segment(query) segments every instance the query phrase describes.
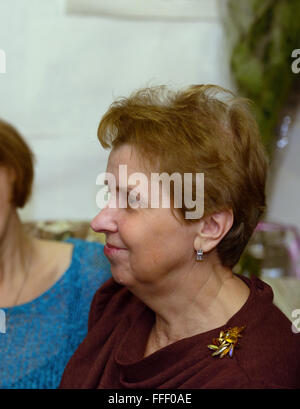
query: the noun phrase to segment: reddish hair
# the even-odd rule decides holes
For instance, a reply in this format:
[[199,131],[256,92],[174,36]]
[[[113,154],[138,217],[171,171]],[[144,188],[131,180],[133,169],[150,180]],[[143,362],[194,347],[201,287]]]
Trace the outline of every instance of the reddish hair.
[[34,174],[34,156],[29,147],[19,133],[13,126],[2,120],[0,120],[0,165],[13,170],[15,173],[16,177],[13,190],[13,196],[12,201],[15,206],[21,208],[25,205],[29,198],[31,193]]

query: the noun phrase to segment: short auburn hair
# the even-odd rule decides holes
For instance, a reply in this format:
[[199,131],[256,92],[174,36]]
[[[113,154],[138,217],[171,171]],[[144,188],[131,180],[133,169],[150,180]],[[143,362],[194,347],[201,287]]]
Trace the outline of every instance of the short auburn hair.
[[14,171],[16,176],[16,179],[14,183],[12,202],[16,207],[23,208],[30,197],[34,175],[34,156],[31,150],[17,130],[10,124],[0,119],[0,166],[5,167]]
[[[234,218],[233,225],[217,246],[217,253],[222,265],[231,268],[238,262],[255,228],[266,209],[265,187],[269,162],[267,153],[262,143],[258,127],[250,108],[250,101],[236,96],[232,92],[215,85],[194,85],[179,91],[173,91],[164,86],[150,87],[139,90],[127,98],[120,98],[113,103],[103,117],[98,127],[98,138],[103,148],[115,148],[126,143],[131,145],[152,166],[158,165],[158,172],[179,172],[182,176],[185,172],[196,173],[204,173],[204,212],[202,218],[224,210],[232,209]],[[177,211],[183,216],[186,210],[184,206]],[[194,223],[195,219],[185,219],[185,223]]]

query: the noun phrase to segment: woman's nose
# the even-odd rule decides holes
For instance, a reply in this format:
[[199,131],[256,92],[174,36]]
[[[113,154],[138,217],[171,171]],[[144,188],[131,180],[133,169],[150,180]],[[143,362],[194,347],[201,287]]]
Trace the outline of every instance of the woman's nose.
[[103,209],[95,216],[90,225],[92,229],[96,232],[102,233],[109,232],[116,232],[117,230],[116,214],[116,209],[112,209],[107,206]]

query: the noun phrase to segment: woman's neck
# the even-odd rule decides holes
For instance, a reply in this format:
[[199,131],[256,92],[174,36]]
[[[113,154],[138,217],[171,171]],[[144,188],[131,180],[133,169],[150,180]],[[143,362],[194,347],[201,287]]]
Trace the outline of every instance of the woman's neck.
[[176,276],[172,277],[164,283],[160,283],[159,287],[133,292],[149,306],[156,314],[156,320],[150,336],[152,343],[157,345],[157,349],[187,337],[206,332],[224,325],[245,303],[249,295],[250,291],[247,285],[241,280],[233,274],[231,270],[216,264],[203,263],[200,270],[198,267],[189,269],[187,273],[181,273]]
[[25,269],[29,259],[32,245],[31,240],[24,231],[24,229],[16,209],[10,215],[6,225],[3,230],[0,239],[0,284],[9,283],[14,281],[18,281],[20,276],[22,276],[26,273]]

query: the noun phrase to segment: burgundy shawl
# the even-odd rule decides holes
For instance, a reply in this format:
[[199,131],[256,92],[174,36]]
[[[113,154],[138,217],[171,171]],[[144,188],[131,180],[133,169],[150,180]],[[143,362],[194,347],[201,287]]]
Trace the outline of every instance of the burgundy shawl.
[[[291,323],[273,303],[273,293],[270,286],[257,278],[250,279],[240,276],[250,288],[250,294],[245,304],[224,326],[207,332],[183,339],[165,347],[144,358],[143,356],[148,337],[155,319],[154,313],[128,290],[111,279],[96,292],[91,307],[88,325],[88,334],[68,363],[61,381],[60,388],[123,388],[151,389],[164,388],[172,389],[187,388],[300,388],[300,334],[293,334]],[[222,359],[212,356],[212,351],[206,346],[212,343],[212,339],[218,337],[221,330],[236,326],[246,326],[239,344],[232,358],[227,355]]]

